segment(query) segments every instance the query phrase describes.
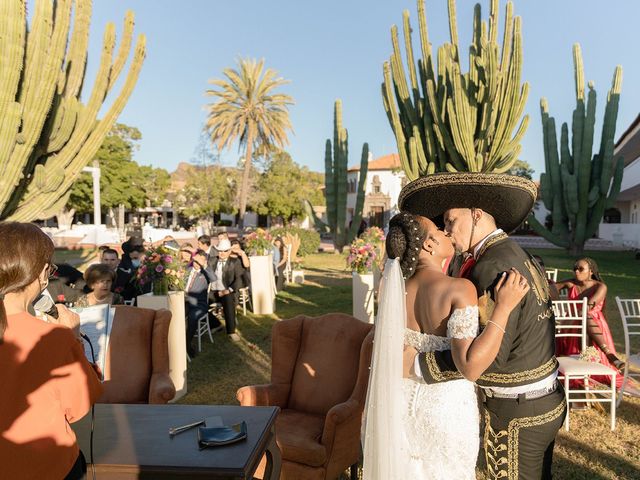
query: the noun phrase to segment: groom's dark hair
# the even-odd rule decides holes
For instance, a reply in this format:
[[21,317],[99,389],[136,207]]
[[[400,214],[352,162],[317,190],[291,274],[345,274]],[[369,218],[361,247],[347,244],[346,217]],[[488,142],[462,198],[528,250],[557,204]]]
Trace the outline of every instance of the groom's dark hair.
[[388,258],[392,259],[399,258],[402,272],[405,279],[410,278],[415,272],[418,261],[419,254],[426,236],[426,233],[417,216],[407,212],[401,212],[393,217],[389,223],[388,233],[386,239],[386,251]]

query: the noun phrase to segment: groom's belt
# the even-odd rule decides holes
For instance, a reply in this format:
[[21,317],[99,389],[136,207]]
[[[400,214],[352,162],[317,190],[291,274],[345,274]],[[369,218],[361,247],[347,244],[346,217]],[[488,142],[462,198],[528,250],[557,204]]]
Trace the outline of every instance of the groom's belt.
[[509,393],[504,391],[497,392],[489,388],[484,388],[483,390],[487,398],[515,399],[522,398],[529,400],[540,398],[548,395],[557,390],[559,383],[555,378],[551,385],[545,387],[518,393]]

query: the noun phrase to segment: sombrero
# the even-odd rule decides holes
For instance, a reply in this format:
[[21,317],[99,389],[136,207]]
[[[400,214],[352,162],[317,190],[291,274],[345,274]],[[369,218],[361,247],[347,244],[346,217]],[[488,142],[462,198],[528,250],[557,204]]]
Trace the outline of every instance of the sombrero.
[[516,229],[525,219],[533,208],[537,194],[537,187],[533,182],[523,177],[505,174],[465,172],[444,172],[421,177],[411,182],[402,188],[398,202],[400,209],[432,219],[441,221],[444,213],[451,208],[480,208],[493,216],[498,226],[508,233]]

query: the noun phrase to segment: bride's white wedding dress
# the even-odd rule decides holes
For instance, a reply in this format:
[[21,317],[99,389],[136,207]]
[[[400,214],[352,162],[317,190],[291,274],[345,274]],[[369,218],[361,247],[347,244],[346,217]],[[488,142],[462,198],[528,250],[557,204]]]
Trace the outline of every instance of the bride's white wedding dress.
[[363,428],[363,480],[380,480],[475,479],[475,468],[479,445],[479,418],[477,400],[474,384],[466,380],[456,380],[428,386],[421,378],[402,378],[402,355],[404,344],[411,345],[420,352],[450,350],[451,338],[476,337],[478,329],[478,310],[475,306],[453,311],[448,322],[448,337],[425,334],[406,328],[406,312],[404,282],[397,260],[389,260],[385,266],[384,283],[380,298]]
[[[474,384],[466,380],[456,380],[428,385],[420,378],[406,378],[402,380],[405,405],[403,417],[404,439],[406,451],[408,456],[406,478],[415,479],[475,479],[475,469],[479,445],[479,418],[477,398]],[[478,328],[478,307],[468,307],[463,310],[455,310],[448,321],[448,337],[441,337],[422,333],[409,329],[405,329],[405,344],[412,346],[421,353],[450,349],[451,338],[476,337]]]

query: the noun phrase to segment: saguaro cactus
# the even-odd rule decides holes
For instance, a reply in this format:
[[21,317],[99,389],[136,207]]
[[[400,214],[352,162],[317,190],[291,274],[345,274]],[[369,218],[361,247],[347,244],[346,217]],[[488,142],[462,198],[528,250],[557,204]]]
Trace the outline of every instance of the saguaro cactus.
[[355,236],[361,222],[364,204],[365,184],[368,170],[369,148],[367,143],[363,143],[355,209],[350,229],[346,227],[347,199],[348,140],[348,133],[342,123],[342,101],[337,99],[334,106],[334,138],[332,146],[331,140],[327,139],[325,149],[325,193],[327,209],[327,225],[318,218],[311,209],[307,208],[308,213],[312,215],[317,227],[325,227],[333,234],[336,249],[341,252],[344,246],[351,242]]
[[[131,50],[134,21],[133,12],[126,12],[122,41],[115,55],[115,26],[111,22],[106,26],[99,69],[86,104],[80,102],[84,78],[92,4],[90,0],[40,0],[36,2],[29,29],[26,20],[26,4],[24,0],[0,1],[0,139],[0,219],[25,221],[52,216],[66,204],[71,186],[81,171],[91,160],[129,98],[138,78],[145,55],[145,35],[138,36],[132,61],[121,90],[101,120],[96,117],[121,73]],[[73,29],[69,40],[72,7],[74,11]]]
[[562,124],[559,152],[557,141],[555,119],[550,116],[546,99],[541,99],[541,108],[544,144],[545,170],[540,179],[542,199],[546,208],[551,212],[553,224],[550,232],[531,215],[528,222],[536,232],[555,244],[567,248],[573,255],[582,253],[586,241],[595,234],[606,208],[612,207],[619,192],[623,174],[624,164],[622,157],[613,158],[614,142],[617,115],[622,83],[622,66],[616,66],[606,104],[599,151],[592,155],[596,104],[596,93],[592,81],[588,85],[589,91],[585,100],[584,70],[580,45],[575,43],[573,50],[575,76],[576,106],[573,112],[571,142],[567,123]]
[[520,141],[528,125],[528,115],[521,119],[528,94],[528,83],[521,84],[522,56],[521,18],[513,15],[513,3],[507,1],[504,34],[501,53],[497,40],[498,28],[498,0],[491,0],[489,21],[481,21],[481,5],[476,3],[473,22],[473,41],[469,48],[469,72],[462,73],[458,42],[455,0],[448,0],[450,36],[451,40],[437,49],[437,68],[429,41],[424,0],[418,0],[418,18],[422,58],[415,64],[408,10],[403,11],[403,25],[409,81],[406,74],[399,43],[397,26],[392,26],[391,33],[393,52],[388,62],[384,62],[382,92],[383,104],[396,138],[401,163],[409,179],[441,171],[506,172],[517,159],[521,148]]

